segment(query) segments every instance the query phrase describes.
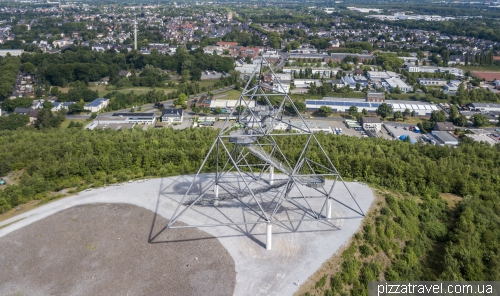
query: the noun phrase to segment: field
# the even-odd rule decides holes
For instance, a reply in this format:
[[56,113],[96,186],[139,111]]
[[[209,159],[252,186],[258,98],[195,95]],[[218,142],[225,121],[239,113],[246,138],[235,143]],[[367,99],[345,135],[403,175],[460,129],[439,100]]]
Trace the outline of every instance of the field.
[[207,87],[212,86],[217,82],[220,80],[218,79],[213,79],[209,80],[205,80],[201,81],[198,82],[201,90],[202,87]]
[[[98,85],[98,86],[94,86],[88,87],[91,89],[95,91],[96,89],[99,93],[99,96],[102,97],[109,93],[113,91],[115,91],[126,94],[130,93],[132,90],[136,95],[144,94],[152,90],[152,89],[159,90],[159,88],[141,87],[134,87],[118,89],[113,89],[114,87],[109,85],[107,90],[105,85]],[[165,95],[173,91],[175,91],[175,89],[161,89],[165,91]]]
[[486,72],[474,71],[473,70],[472,75],[479,77],[480,79],[484,79],[487,81],[489,81],[500,80],[500,72]]
[[219,99],[230,100],[236,100],[240,97],[241,93],[241,91],[232,90],[228,90],[230,91],[225,92],[215,95],[215,98]]

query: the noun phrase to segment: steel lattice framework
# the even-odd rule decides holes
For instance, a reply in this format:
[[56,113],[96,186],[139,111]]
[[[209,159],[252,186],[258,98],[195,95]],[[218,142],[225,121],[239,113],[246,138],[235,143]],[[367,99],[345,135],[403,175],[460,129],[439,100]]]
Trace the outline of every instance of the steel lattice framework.
[[[172,228],[237,225],[267,223],[267,248],[271,249],[271,224],[276,223],[306,221],[326,221],[340,218],[331,216],[332,200],[354,213],[354,218],[364,218],[364,213],[325,151],[296,107],[266,60],[262,58],[261,64],[254,70],[240,96],[236,105],[230,116],[236,116],[236,122],[232,122],[228,116],[224,125],[208,152],[196,174],[166,227]],[[252,221],[243,220],[226,223],[180,226],[173,225],[183,214],[197,206],[223,207],[228,204],[234,207],[235,202],[253,213],[256,219]],[[276,214],[285,202],[304,213],[297,219],[277,219]],[[207,167],[215,167],[215,174],[203,191],[193,190],[202,171],[207,171]],[[348,204],[332,196],[332,192],[338,185],[343,185],[354,203]],[[282,144],[288,142],[279,137],[293,137],[294,149],[301,152],[293,157],[285,155]],[[274,86],[263,82],[262,76],[265,70],[272,77]],[[293,122],[284,118],[284,113],[287,111],[296,114]],[[311,206],[310,199],[321,199],[318,207]],[[313,190],[315,194],[304,194],[306,190]],[[333,182],[326,182],[325,178],[333,179]]]

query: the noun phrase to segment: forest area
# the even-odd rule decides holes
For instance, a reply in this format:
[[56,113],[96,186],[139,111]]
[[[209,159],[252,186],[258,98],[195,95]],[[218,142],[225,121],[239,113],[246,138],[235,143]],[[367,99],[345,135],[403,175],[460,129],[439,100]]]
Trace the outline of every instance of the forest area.
[[[66,87],[70,82],[79,81],[86,83],[93,81],[97,81],[104,77],[110,77],[111,84],[118,83],[119,79],[118,73],[122,70],[129,70],[133,72],[137,85],[150,87],[163,85],[168,76],[163,74],[163,70],[168,70],[195,81],[199,81],[201,77],[201,71],[206,70],[222,72],[228,72],[234,69],[234,63],[232,58],[205,54],[202,49],[190,52],[181,47],[173,56],[160,54],[154,49],[150,55],[143,55],[137,52],[111,52],[101,53],[80,47],[70,47],[60,54],[56,55],[45,53],[24,54],[21,58],[22,67],[28,73],[36,71],[40,78],[55,86]],[[144,70],[142,74],[134,75],[136,70]]]
[[[343,136],[334,137],[318,134],[318,138],[341,175],[348,180],[356,179],[386,193],[383,200],[369,216],[362,231],[356,235],[351,245],[344,253],[340,271],[334,274],[327,274],[317,285],[317,290],[322,289],[326,295],[366,295],[366,282],[377,279],[404,280],[497,280],[500,276],[500,203],[498,195],[500,191],[500,147],[475,142],[465,143],[457,148],[442,147],[376,139],[361,139]],[[70,188],[73,192],[137,178],[170,176],[195,172],[218,132],[212,129],[162,130],[103,130],[89,131],[76,129],[35,131],[23,128],[15,131],[0,131],[0,176],[15,172],[21,174],[18,183],[9,185],[0,191],[0,213],[32,200],[51,200],[61,189]],[[290,159],[299,158],[301,137],[279,137],[279,145]],[[462,200],[457,208],[452,211],[442,197],[443,193],[460,196]],[[314,161],[322,162],[321,153],[312,153]],[[206,170],[214,170],[214,159],[210,159]]]

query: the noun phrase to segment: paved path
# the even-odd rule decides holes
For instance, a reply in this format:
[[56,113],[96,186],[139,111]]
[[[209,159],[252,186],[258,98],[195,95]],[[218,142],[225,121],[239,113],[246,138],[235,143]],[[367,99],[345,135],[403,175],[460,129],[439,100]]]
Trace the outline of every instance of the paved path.
[[[237,273],[234,295],[291,295],[298,290],[297,280],[303,283],[327,260],[343,246],[360,226],[362,219],[337,219],[328,224],[321,222],[299,222],[274,224],[273,229],[273,249],[269,251],[265,249],[265,224],[216,227],[206,227],[201,229],[218,238],[234,259]],[[81,192],[73,196],[60,199],[9,219],[0,223],[0,227],[12,223],[4,228],[0,229],[0,237],[63,210],[79,205],[93,203],[128,203],[146,208],[163,217],[170,218],[192,179],[192,175],[139,181]],[[230,222],[255,219],[253,212],[237,206],[231,207],[194,207],[179,220],[192,226],[193,225],[222,222]],[[347,183],[348,188],[356,198],[362,209],[366,213],[374,199],[371,188],[359,183]],[[154,242],[158,235],[164,231],[182,231],[182,229],[165,229],[165,225],[156,225],[152,218],[152,227],[143,231],[150,232],[149,241]],[[332,217],[351,217],[353,213],[334,203]],[[296,209],[288,205],[278,212],[277,219],[297,216]],[[348,203],[346,188],[337,184],[333,196],[343,202]],[[196,188],[202,190],[210,179],[210,175],[205,175]],[[315,194],[314,190],[305,188],[304,195],[311,196]],[[317,201],[310,206],[318,206]]]

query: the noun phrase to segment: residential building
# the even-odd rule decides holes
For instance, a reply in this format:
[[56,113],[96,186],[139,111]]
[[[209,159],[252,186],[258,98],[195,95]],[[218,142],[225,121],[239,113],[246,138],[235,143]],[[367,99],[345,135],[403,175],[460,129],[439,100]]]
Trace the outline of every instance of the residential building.
[[131,76],[131,72],[125,70],[121,70],[118,75],[123,77],[127,77],[127,78]]
[[34,124],[38,116],[39,110],[37,109],[33,109],[29,111],[28,114],[30,124]]
[[13,113],[25,115],[29,113],[29,112],[34,109],[30,108],[20,108],[18,107],[14,109]]
[[162,110],[162,122],[177,123],[181,123],[183,120],[183,109],[171,108],[167,108]]

